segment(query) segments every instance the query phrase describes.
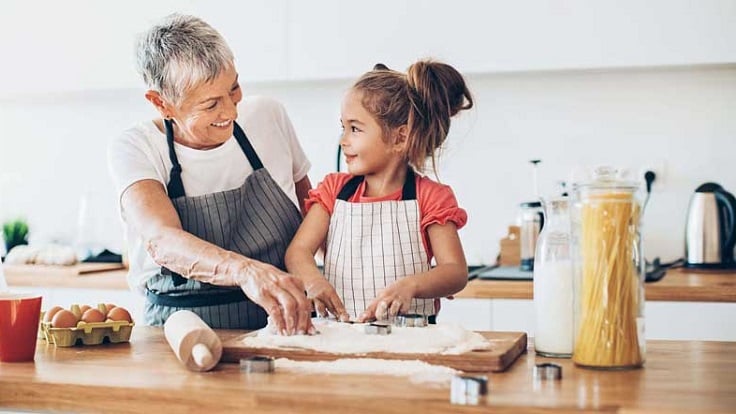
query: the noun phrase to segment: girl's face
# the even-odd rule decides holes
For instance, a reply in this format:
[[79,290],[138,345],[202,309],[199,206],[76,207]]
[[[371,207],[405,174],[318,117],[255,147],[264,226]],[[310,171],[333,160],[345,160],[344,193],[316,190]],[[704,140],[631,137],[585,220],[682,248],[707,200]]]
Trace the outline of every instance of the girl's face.
[[218,77],[209,82],[200,85],[188,91],[178,106],[168,106],[175,123],[175,136],[178,142],[195,149],[207,149],[216,147],[227,141],[233,135],[233,123],[237,117],[237,104],[242,100],[242,93],[238,80],[238,74],[234,68],[230,67],[222,72]]
[[346,162],[349,173],[353,175],[370,175],[381,174],[401,160],[401,154],[397,145],[391,143],[384,135],[381,127],[371,114],[361,105],[362,93],[351,90],[346,95],[342,103],[341,112],[341,120],[342,132],[340,143]]

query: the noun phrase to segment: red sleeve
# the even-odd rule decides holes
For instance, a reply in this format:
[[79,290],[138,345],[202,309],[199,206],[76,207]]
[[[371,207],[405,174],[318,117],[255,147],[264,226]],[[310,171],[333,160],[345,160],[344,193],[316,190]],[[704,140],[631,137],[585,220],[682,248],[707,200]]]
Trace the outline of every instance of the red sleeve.
[[422,217],[420,223],[423,234],[429,225],[437,223],[444,226],[448,221],[454,223],[458,229],[462,228],[467,222],[467,214],[465,210],[459,207],[456,199],[452,190],[449,186],[437,183],[426,177],[419,177],[417,183],[417,196]]
[[330,216],[333,212],[336,198],[340,190],[352,176],[346,173],[330,173],[316,187],[308,192],[308,196],[305,202],[305,208],[307,212],[315,204],[320,204],[327,210]]

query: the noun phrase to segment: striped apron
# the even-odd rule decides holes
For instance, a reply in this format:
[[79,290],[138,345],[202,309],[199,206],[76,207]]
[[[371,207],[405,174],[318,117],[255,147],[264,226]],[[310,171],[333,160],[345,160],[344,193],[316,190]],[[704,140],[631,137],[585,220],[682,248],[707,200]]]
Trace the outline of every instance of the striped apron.
[[[254,171],[248,176],[240,187],[230,190],[191,197],[186,197],[181,178],[181,169],[174,148],[172,121],[165,121],[170,160],[173,164],[167,190],[185,231],[227,250],[273,265],[281,270],[285,270],[284,257],[286,249],[301,222],[302,217],[298,209],[269,174],[241,128],[234,122],[234,135]],[[148,280],[145,313],[146,324],[161,326],[173,312],[183,309],[191,310],[197,314],[212,328],[234,329],[258,329],[267,325],[267,314],[262,308],[250,300],[239,287],[224,287],[184,278],[162,266],[159,274]],[[218,168],[227,166],[212,166]]]
[[[346,183],[338,194],[330,221],[326,245],[325,276],[334,287],[352,318],[358,318],[376,297],[379,291],[402,277],[428,271],[430,267],[427,253],[422,242],[419,205],[416,199],[415,174],[409,169],[402,189],[402,201],[386,201],[367,203],[347,202],[364,179],[364,176],[355,176]],[[411,301],[409,313],[431,316],[436,314],[434,299],[415,299]]]

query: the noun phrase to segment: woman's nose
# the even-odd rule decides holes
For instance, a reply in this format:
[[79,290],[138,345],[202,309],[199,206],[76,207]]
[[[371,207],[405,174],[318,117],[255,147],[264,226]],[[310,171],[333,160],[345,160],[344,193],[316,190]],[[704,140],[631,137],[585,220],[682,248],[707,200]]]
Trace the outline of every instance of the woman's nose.
[[225,98],[227,99],[224,99],[225,103],[223,106],[223,110],[226,118],[229,119],[235,119],[237,116],[237,108],[238,100],[230,99]]

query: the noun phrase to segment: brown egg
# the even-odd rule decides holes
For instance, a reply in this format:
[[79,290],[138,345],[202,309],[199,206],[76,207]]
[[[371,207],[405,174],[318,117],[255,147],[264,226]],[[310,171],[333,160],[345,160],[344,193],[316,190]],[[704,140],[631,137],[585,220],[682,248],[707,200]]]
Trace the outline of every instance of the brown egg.
[[106,314],[110,312],[110,310],[111,310],[116,307],[116,305],[111,303],[107,303],[106,305],[105,303],[106,310]]
[[51,322],[53,318],[58,311],[63,310],[63,308],[59,306],[54,306],[47,311],[45,312],[43,320],[45,322]]
[[132,319],[129,313],[125,308],[121,307],[115,307],[108,312],[107,318],[116,321],[123,321],[132,322]]
[[78,321],[75,315],[71,311],[62,309],[57,312],[52,319],[52,326],[55,328],[71,328],[76,327]]
[[105,321],[105,316],[99,309],[90,308],[82,315],[81,320],[88,323],[103,322]]
[[82,315],[88,310],[91,308],[89,305],[80,305],[80,310]]

